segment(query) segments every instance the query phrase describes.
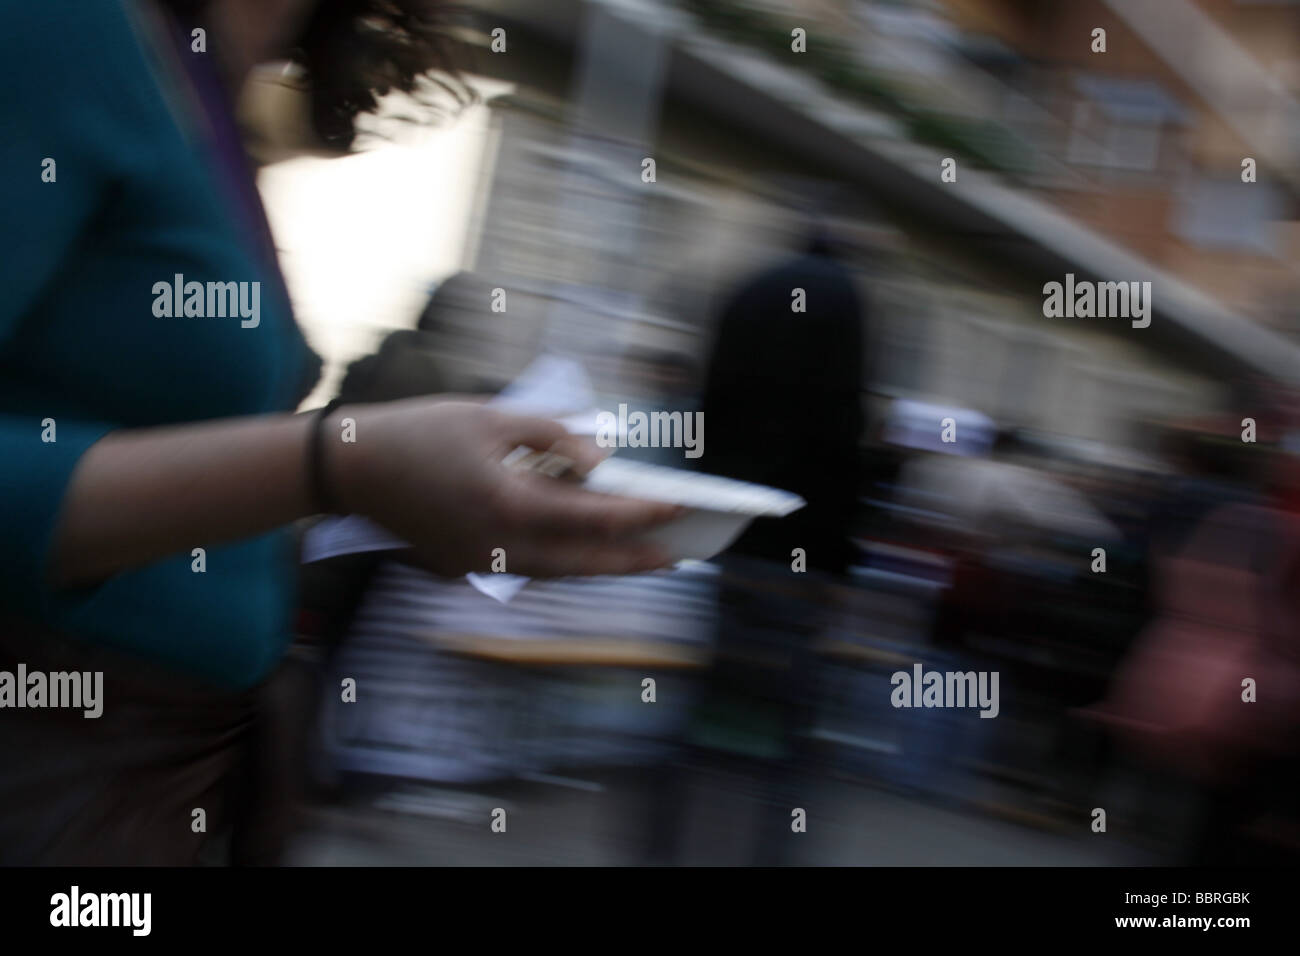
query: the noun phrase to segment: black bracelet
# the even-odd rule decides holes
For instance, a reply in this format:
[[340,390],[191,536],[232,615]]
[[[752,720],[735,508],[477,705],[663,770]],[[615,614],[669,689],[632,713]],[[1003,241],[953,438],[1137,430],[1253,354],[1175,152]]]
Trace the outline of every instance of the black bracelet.
[[336,398],[314,412],[308,446],[308,471],[313,505],[319,514],[338,514],[343,512],[337,506],[326,479],[323,454],[323,437],[325,420],[341,405],[340,399]]

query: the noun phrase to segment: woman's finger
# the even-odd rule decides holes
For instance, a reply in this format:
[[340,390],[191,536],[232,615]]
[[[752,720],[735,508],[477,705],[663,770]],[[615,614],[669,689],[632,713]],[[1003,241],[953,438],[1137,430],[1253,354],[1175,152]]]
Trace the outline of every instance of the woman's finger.
[[682,513],[683,509],[676,505],[593,492],[575,484],[526,473],[510,473],[504,479],[499,498],[502,518],[508,530],[529,534],[562,537],[588,537],[601,541],[636,535],[671,521]]
[[573,476],[579,478],[584,477],[595,467],[608,457],[608,452],[598,446],[593,439],[585,436],[566,434],[563,438],[559,439],[547,450],[555,454],[561,455],[573,461],[572,470]]
[[562,424],[552,419],[536,416],[525,416],[506,413],[500,413],[497,440],[508,450],[523,445],[538,451],[544,451],[568,437],[568,432]]

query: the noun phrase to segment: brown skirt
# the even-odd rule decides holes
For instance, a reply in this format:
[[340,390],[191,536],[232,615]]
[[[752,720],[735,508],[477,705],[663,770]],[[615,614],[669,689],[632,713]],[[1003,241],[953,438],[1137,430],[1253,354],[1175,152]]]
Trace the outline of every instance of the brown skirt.
[[0,865],[189,865],[211,862],[261,864],[277,862],[286,840],[293,795],[290,744],[300,682],[283,667],[257,687],[236,693],[217,690],[123,653],[72,641],[31,623],[0,619],[0,670],[17,674],[20,662],[28,672],[103,672],[101,717],[87,718],[83,709],[0,707]]

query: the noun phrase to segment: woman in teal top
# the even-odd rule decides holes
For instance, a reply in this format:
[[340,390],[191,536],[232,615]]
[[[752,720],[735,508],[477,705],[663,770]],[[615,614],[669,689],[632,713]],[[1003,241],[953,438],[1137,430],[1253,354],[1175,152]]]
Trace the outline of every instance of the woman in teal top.
[[[193,572],[191,548],[120,572],[93,588],[59,596],[41,580],[68,477],[86,449],[110,430],[290,410],[300,402],[314,358],[294,322],[276,266],[250,244],[234,212],[243,201],[215,169],[211,120],[185,106],[201,100],[185,88],[181,70],[165,85],[158,80],[182,64],[183,52],[163,61],[140,41],[166,25],[128,19],[127,10],[114,3],[78,4],[76,24],[60,23],[59,4],[30,4],[7,18],[27,21],[4,32],[6,147],[0,169],[7,219],[0,300],[0,461],[5,505],[0,513],[0,592],[6,606],[110,646],[142,652],[227,686],[246,687],[265,676],[280,654],[289,628],[292,564],[284,531],[207,547],[204,573]],[[155,317],[154,283],[174,284],[176,272],[188,280],[259,283],[257,326],[250,317]]]
[[[657,567],[664,559],[638,536],[674,511],[500,468],[500,458],[516,445],[553,446],[589,468],[599,456],[547,420],[507,416],[474,404],[432,398],[338,408],[317,416],[292,416],[320,367],[296,327],[248,169],[235,153],[231,101],[251,65],[297,47],[307,51],[316,123],[326,137],[346,144],[355,112],[370,105],[368,78],[351,72],[367,0],[170,0],[42,0],[7,5],[0,24],[1,195],[5,212],[0,267],[0,767],[0,862],[183,862],[197,858],[203,837],[191,828],[194,807],[237,820],[258,735],[259,693],[291,637],[294,557],[283,526],[324,509],[365,514],[411,542],[417,559],[441,574],[488,568],[493,548],[506,547],[513,571],[532,574],[615,573]],[[24,673],[103,673],[101,715],[90,719],[14,682]],[[426,37],[425,3],[407,0],[397,70],[405,86],[433,61],[411,57],[411,40]],[[357,440],[338,440],[346,424]]]

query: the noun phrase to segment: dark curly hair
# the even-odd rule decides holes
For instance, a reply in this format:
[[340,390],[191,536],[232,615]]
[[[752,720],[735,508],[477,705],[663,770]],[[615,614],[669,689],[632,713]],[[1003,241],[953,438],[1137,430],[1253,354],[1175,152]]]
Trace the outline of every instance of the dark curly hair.
[[[451,54],[450,26],[467,13],[463,7],[431,0],[319,0],[292,50],[292,58],[305,68],[309,85],[312,125],[319,138],[331,149],[346,151],[354,142],[356,117],[375,110],[379,98],[394,90],[410,94],[420,89],[422,79],[450,97],[455,110],[476,101],[474,91],[464,82]],[[158,0],[162,6],[187,25],[193,23],[214,0]]]

